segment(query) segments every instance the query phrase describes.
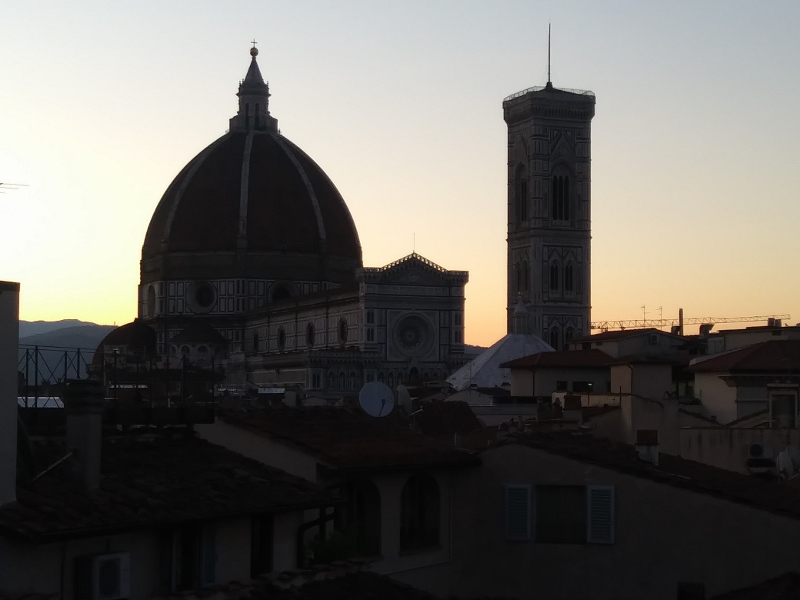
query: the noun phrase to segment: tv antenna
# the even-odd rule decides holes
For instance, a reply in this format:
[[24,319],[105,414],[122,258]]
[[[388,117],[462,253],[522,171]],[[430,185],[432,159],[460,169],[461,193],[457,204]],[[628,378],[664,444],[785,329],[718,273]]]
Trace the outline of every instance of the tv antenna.
[[548,48],[547,71],[547,85],[549,86],[553,85],[551,83],[551,25],[552,24],[548,23]]
[[389,415],[393,411],[395,404],[395,399],[392,391],[388,386],[381,382],[373,381],[365,384],[359,392],[359,404],[364,412],[373,417],[381,417]]

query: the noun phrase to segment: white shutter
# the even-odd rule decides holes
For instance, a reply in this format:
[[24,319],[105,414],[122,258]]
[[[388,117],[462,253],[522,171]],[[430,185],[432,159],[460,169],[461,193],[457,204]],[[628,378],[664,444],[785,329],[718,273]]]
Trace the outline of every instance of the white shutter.
[[615,504],[614,487],[605,485],[587,486],[587,543],[610,544],[614,543],[615,521]]
[[505,485],[505,521],[506,539],[513,541],[523,541],[531,539],[531,515],[532,509],[531,486],[526,484]]

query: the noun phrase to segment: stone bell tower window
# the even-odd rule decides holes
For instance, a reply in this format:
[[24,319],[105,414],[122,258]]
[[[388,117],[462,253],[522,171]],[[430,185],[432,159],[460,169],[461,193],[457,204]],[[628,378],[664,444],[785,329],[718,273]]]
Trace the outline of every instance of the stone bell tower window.
[[528,220],[528,184],[526,171],[524,165],[518,165],[515,176],[515,194],[516,216],[517,222],[524,222]]
[[565,175],[558,175],[553,177],[552,182],[551,209],[551,216],[552,220],[568,221],[570,217],[569,188],[570,188],[569,176]]

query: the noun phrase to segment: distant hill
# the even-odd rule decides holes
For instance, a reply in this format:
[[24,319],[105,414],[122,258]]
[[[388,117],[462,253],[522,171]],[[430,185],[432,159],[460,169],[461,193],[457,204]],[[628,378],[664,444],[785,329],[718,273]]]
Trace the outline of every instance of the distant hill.
[[[64,361],[66,353],[68,377],[86,377],[85,362],[91,362],[94,351],[109,332],[116,328],[115,326],[101,325],[74,320],[65,320],[56,322],[20,322],[20,333],[30,332],[31,328],[38,333],[19,336],[19,371],[26,372],[26,349],[28,353],[28,380],[31,385],[35,380],[53,383],[64,376]],[[39,346],[38,365],[38,378],[36,374],[37,362],[35,361],[32,346]],[[76,351],[80,347],[81,358],[79,368],[76,373]]]
[[57,321],[29,321],[19,320],[19,338],[27,337],[42,334],[61,329],[86,325],[96,325],[95,323],[82,321],[75,319],[66,319]]
[[89,323],[75,326],[69,326],[19,338],[19,345],[55,346],[69,348],[95,349],[107,334],[116,326],[100,325]]

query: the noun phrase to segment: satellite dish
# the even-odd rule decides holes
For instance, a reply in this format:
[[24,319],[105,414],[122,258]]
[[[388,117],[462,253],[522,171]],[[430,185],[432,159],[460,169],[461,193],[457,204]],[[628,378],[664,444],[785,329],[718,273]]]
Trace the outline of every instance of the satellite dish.
[[380,382],[373,381],[365,384],[359,392],[359,403],[362,409],[369,415],[375,417],[381,417],[386,416],[392,412],[395,404],[394,396],[390,388],[386,385]]

